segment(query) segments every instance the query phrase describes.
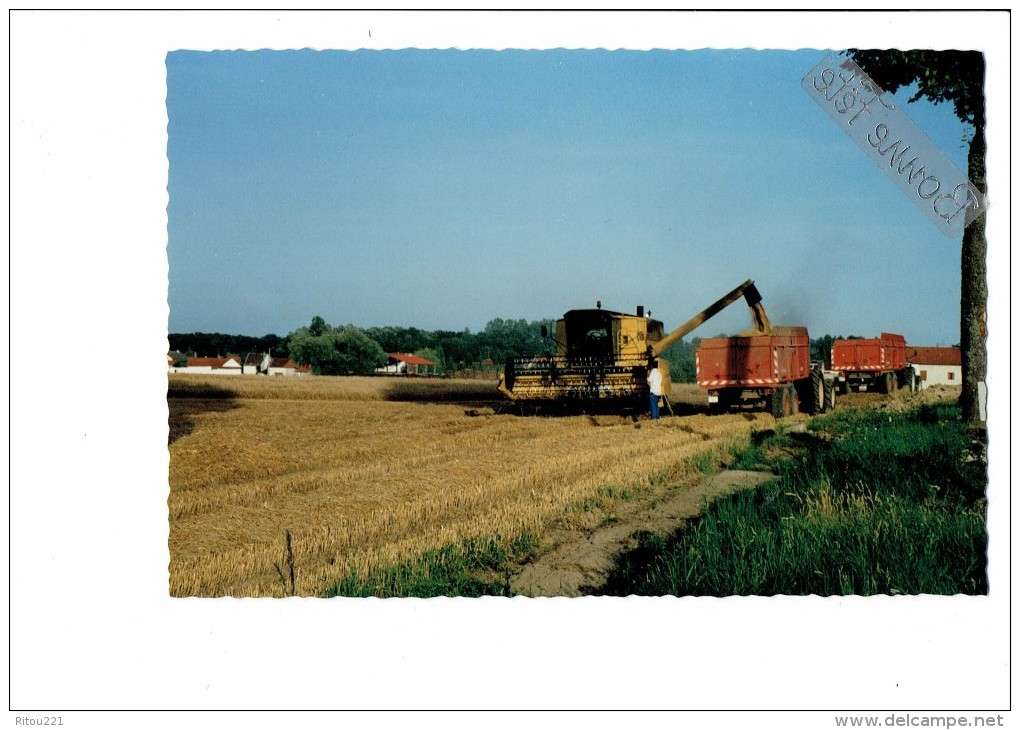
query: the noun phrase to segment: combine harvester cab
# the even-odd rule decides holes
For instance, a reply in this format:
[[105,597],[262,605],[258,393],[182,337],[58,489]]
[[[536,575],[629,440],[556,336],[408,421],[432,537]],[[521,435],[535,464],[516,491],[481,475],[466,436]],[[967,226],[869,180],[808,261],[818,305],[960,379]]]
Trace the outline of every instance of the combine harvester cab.
[[504,396],[521,404],[600,404],[619,409],[645,409],[649,393],[647,377],[651,364],[655,361],[662,375],[663,393],[667,400],[670,394],[670,363],[660,357],[665,350],[716,313],[743,296],[762,327],[767,327],[767,319],[760,304],[761,298],[752,281],[748,280],[665,336],[663,322],[646,317],[642,306],[633,314],[603,310],[600,303],[593,309],[568,310],[556,323],[555,352],[531,358],[510,358],[496,386]]
[[906,362],[906,342],[902,335],[882,332],[879,338],[839,340],[832,342],[832,368],[837,374],[838,387],[841,393],[866,390],[889,394],[902,387],[914,391],[917,385],[913,368]]
[[[513,358],[508,360],[497,387],[501,393],[515,401],[544,403],[613,401],[622,404],[638,403],[647,396],[648,346],[662,340],[664,323],[644,316],[643,309],[639,307],[636,315],[604,310],[598,306],[594,309],[570,310],[556,324],[555,353],[529,358]],[[669,371],[667,362],[663,360],[658,363],[663,376],[664,393],[668,396]]]
[[835,408],[835,388],[832,373],[827,376],[822,363],[810,361],[810,340],[806,327],[773,326],[768,333],[754,332],[731,337],[703,339],[696,353],[697,384],[707,390],[710,411],[718,413],[741,407],[763,408],[778,418],[792,415],[801,410],[814,415]]

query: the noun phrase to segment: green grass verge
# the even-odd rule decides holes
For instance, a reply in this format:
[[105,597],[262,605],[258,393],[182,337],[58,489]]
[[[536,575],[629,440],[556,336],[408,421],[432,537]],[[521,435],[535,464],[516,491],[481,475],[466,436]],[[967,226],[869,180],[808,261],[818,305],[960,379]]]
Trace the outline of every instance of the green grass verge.
[[537,548],[537,537],[526,534],[512,538],[467,539],[458,544],[427,552],[416,559],[377,570],[364,579],[350,573],[328,593],[326,597],[417,597],[424,598],[446,596],[474,597],[511,595],[510,580],[513,568],[533,556]]
[[775,482],[713,502],[705,512],[670,539],[639,533],[639,547],[621,559],[605,592],[611,595],[758,595],[987,594],[986,559],[986,465],[981,455],[983,447],[964,427],[956,404],[935,404],[900,413],[846,410],[812,420],[809,434],[777,433],[734,453],[732,468],[771,468],[778,476]]

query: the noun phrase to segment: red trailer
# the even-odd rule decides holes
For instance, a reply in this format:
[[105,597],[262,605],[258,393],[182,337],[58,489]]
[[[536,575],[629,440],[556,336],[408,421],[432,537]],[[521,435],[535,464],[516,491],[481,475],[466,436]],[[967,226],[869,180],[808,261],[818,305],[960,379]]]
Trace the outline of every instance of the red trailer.
[[854,390],[876,390],[883,393],[893,392],[899,387],[908,387],[913,391],[915,384],[914,372],[906,361],[906,342],[902,335],[890,333],[881,333],[880,337],[871,339],[834,340],[832,348],[832,370],[837,372],[837,382],[842,393]]
[[764,406],[778,418],[791,415],[801,409],[810,413],[819,413],[834,406],[833,381],[824,377],[821,363],[812,363],[810,359],[810,341],[806,327],[772,327],[769,334],[762,334],[702,339],[696,354],[697,385],[707,389],[710,408],[714,411],[723,411],[740,406]]

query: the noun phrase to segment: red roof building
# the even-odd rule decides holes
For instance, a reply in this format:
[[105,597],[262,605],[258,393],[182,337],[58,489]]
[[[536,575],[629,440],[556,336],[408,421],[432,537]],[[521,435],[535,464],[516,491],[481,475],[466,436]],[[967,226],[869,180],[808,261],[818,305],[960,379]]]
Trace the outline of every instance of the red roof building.
[[427,359],[412,354],[394,353],[387,353],[389,358],[399,362],[403,362],[409,365],[414,365],[435,366],[436,363]]
[[913,364],[936,365],[951,366],[962,366],[962,360],[960,348],[956,347],[908,347],[907,354],[907,361]]
[[310,365],[300,365],[292,359],[288,357],[279,357],[270,359],[267,371],[268,375],[300,375],[310,373],[312,369]]
[[240,365],[235,358],[231,357],[218,358],[202,357],[189,357],[187,360],[187,367],[203,367],[215,369],[228,368],[239,368]]
[[960,347],[907,347],[907,359],[920,379],[922,388],[928,387],[932,385],[950,385],[957,386],[962,384],[962,361]]
[[429,374],[429,368],[433,368],[434,373],[437,363],[413,354],[401,353],[387,353],[388,357],[388,364],[384,367],[376,370],[377,373],[386,374],[394,374],[425,375]]

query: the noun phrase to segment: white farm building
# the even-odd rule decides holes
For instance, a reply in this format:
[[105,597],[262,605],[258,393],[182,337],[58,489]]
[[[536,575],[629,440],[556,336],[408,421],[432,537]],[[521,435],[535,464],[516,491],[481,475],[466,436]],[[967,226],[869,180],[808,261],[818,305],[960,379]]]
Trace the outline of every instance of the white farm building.
[[908,347],[907,354],[907,360],[920,380],[921,389],[935,385],[962,385],[962,362],[960,348],[956,347]]

